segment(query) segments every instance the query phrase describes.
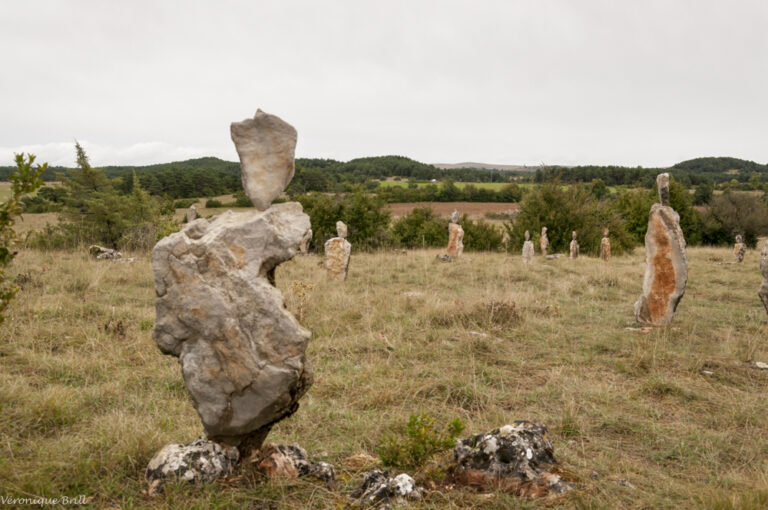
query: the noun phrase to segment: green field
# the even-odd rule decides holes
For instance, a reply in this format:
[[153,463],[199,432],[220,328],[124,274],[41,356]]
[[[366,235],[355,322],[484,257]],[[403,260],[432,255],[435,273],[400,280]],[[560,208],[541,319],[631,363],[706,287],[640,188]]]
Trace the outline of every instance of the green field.
[[[506,185],[510,183],[472,182],[473,183],[462,182],[455,182],[454,184],[461,189],[468,185],[472,185],[479,189],[487,189],[495,191],[499,191]],[[381,187],[408,187],[408,181],[382,181],[379,183]],[[431,185],[440,186],[440,182],[435,183],[431,182],[420,182],[416,183],[418,187],[425,187]]]

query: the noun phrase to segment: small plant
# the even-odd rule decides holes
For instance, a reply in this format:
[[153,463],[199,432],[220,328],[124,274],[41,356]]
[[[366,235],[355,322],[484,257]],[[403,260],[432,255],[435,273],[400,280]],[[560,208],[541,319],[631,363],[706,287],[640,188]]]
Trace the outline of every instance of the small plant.
[[386,437],[377,451],[384,466],[417,467],[421,465],[430,457],[435,454],[449,449],[455,446],[455,438],[466,428],[460,419],[456,418],[448,424],[446,431],[441,433],[435,426],[435,419],[424,413],[410,415],[409,420],[405,428],[405,437],[391,435]]

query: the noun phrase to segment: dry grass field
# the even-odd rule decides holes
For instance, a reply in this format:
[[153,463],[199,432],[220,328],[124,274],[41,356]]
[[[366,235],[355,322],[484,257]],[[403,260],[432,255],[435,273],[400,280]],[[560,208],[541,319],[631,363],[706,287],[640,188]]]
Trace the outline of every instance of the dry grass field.
[[429,207],[437,214],[441,216],[450,216],[454,210],[458,210],[460,213],[465,214],[474,219],[483,218],[486,212],[503,213],[510,211],[518,211],[520,207],[520,203],[488,202],[407,202],[405,203],[393,203],[384,205],[384,209],[390,211],[394,218],[402,217],[410,213],[413,209],[418,208]]
[[[340,481],[334,492],[311,480],[264,482],[248,471],[209,486],[169,485],[160,497],[145,497],[143,473],[149,459],[167,442],[192,442],[203,430],[188,397],[176,359],[161,355],[150,336],[154,315],[154,290],[149,254],[137,254],[133,264],[92,261],[83,253],[22,251],[10,271],[22,286],[0,329],[0,496],[87,496],[97,508],[343,508],[363,469],[349,458],[363,452],[376,456],[376,446],[414,413],[426,412],[444,425],[457,416],[466,424],[465,437],[523,418],[547,424],[564,476],[580,488],[561,499],[523,500],[501,493],[481,493],[439,485],[451,453],[440,454],[412,474],[421,483],[435,482],[414,509],[489,508],[673,509],[684,508],[749,509],[768,508],[768,372],[750,367],[747,360],[768,361],[768,323],[756,291],[760,281],[756,251],[750,251],[742,265],[717,265],[732,258],[728,249],[690,248],[689,286],[672,327],[644,333],[625,329],[633,326],[632,304],[640,293],[644,255],[641,250],[605,263],[595,258],[541,260],[525,268],[519,255],[472,253],[452,264],[436,263],[437,250],[353,255],[348,282],[328,282],[315,256],[298,257],[278,268],[277,280],[288,305],[314,334],[308,352],[316,379],[296,415],[274,427],[269,441],[301,443],[313,457],[336,464]],[[303,284],[311,288],[305,301],[296,292]]]

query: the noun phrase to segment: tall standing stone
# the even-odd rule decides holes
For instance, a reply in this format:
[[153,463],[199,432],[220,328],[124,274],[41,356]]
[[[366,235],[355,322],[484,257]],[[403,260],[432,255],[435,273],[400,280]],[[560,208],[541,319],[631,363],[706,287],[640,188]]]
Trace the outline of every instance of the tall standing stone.
[[337,237],[330,239],[325,243],[324,248],[325,254],[323,263],[331,279],[342,281],[346,280],[348,273],[348,269],[351,252],[351,245],[345,238],[347,234],[347,226],[341,221],[337,221],[336,225],[337,231]]
[[539,238],[540,249],[542,256],[546,257],[548,251],[549,241],[547,235],[547,227],[542,227],[540,239]]
[[743,261],[746,251],[746,245],[743,241],[743,237],[740,235],[736,235],[736,242],[734,246],[734,255],[738,263],[741,263]]
[[764,245],[761,253],[761,257],[760,266],[762,274],[762,284],[758,292],[758,294],[762,301],[765,307],[767,314],[768,312],[768,241],[766,241]]
[[290,182],[295,172],[294,158],[297,135],[295,128],[275,115],[268,114],[259,109],[253,118],[231,123],[230,132],[241,162],[241,176],[244,189],[257,210],[266,210],[276,198],[280,196]]
[[570,252],[569,256],[572,260],[578,258],[579,254],[579,244],[577,240],[577,235],[576,231],[572,231],[572,240],[570,244]]
[[670,323],[677,307],[684,294],[687,280],[687,267],[686,244],[680,225],[679,216],[669,205],[669,174],[663,172],[657,178],[660,202],[651,207],[645,240],[646,252],[646,267],[643,285],[643,292],[634,307],[636,319],[641,325],[662,326]]
[[195,205],[193,203],[188,209],[186,215],[187,223],[191,222],[198,218],[199,216],[198,212]]
[[448,226],[449,233],[449,237],[447,249],[447,255],[452,258],[455,259],[462,255],[464,246],[463,243],[464,231],[462,227],[457,223],[459,219],[459,214],[456,210],[452,213],[451,220]]
[[609,229],[605,229],[603,238],[601,240],[601,248],[600,252],[602,260],[609,261],[611,257],[611,247],[609,235]]
[[526,264],[531,264],[534,254],[534,247],[533,243],[530,239],[530,233],[526,229],[525,234],[525,240],[522,251],[523,261]]

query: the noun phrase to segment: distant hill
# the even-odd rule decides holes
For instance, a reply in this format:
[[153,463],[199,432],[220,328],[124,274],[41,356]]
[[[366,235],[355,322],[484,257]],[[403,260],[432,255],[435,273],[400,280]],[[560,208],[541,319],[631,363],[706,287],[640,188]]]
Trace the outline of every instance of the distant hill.
[[495,170],[507,171],[528,172],[535,172],[538,166],[512,165],[496,164],[492,164],[473,162],[464,162],[453,164],[441,163],[434,163],[433,166],[440,169],[460,169],[467,168],[472,169]]
[[732,171],[745,172],[764,172],[768,171],[768,165],[757,163],[753,161],[729,157],[702,157],[685,161],[675,164],[672,168],[694,172],[711,173],[727,173]]

